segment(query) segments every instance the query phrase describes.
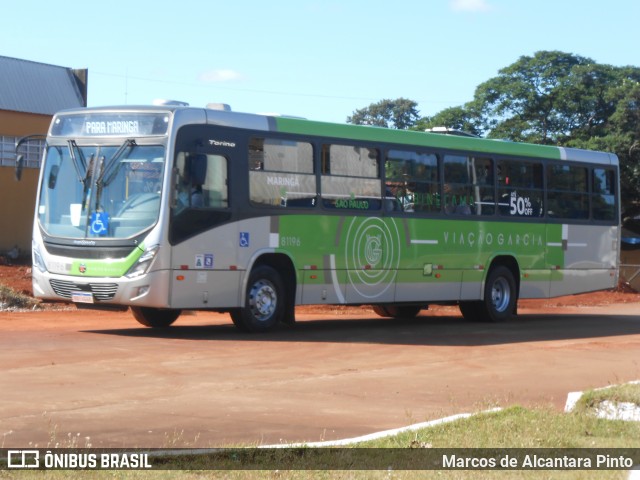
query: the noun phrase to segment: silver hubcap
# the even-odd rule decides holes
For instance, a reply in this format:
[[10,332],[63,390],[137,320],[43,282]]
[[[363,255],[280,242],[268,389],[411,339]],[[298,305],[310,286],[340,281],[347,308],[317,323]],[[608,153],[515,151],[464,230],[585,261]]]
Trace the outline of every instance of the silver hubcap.
[[260,321],[264,321],[270,318],[274,314],[277,304],[277,296],[275,288],[271,282],[264,280],[260,280],[254,284],[250,292],[249,301],[249,306],[254,317]]
[[498,278],[494,283],[492,287],[491,294],[491,300],[495,310],[499,312],[504,312],[507,308],[510,302],[511,294],[509,284],[505,278]]

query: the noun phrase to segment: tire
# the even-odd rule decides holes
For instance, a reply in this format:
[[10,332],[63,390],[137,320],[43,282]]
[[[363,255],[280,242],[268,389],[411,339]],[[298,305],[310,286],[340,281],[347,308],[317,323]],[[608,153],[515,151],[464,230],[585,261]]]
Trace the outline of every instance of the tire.
[[473,322],[479,322],[485,320],[482,316],[483,306],[481,301],[466,301],[464,302],[460,302],[459,307],[462,314],[465,320]]
[[373,305],[372,308],[374,312],[378,315],[382,317],[392,317],[392,315],[389,311],[386,305]]
[[515,316],[518,295],[515,278],[511,270],[503,265],[499,265],[491,269],[485,283],[484,294],[484,300],[478,301],[460,303],[460,309],[465,319],[471,321],[504,322],[511,319]]
[[161,309],[149,307],[131,307],[131,310],[135,319],[141,324],[147,327],[156,328],[164,328],[168,327],[175,322],[181,313],[181,310],[169,309]]
[[274,328],[279,322],[284,321],[285,304],[286,300],[284,285],[278,272],[270,266],[259,266],[252,271],[248,281],[244,307],[231,310],[230,315],[236,327],[245,332],[266,332]]
[[374,305],[372,308],[375,313],[382,317],[403,318],[415,318],[423,308],[419,306],[408,306],[386,305]]

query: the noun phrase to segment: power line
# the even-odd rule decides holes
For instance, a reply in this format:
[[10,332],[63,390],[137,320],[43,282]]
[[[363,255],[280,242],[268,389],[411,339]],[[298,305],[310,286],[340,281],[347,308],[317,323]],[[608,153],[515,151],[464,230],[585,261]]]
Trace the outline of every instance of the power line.
[[[218,84],[212,85],[211,84],[205,85],[199,83],[143,77],[102,72],[98,72],[92,71],[92,74],[125,79],[127,83],[127,90],[129,80],[134,80],[153,83],[183,86],[193,88],[213,88],[221,90],[242,93],[262,94],[284,96],[313,98],[343,100],[369,102],[375,102],[380,100],[380,98],[364,97],[340,95],[330,95],[313,93],[295,92],[287,92],[270,90],[256,89],[222,86]],[[436,100],[413,100],[418,103],[427,104],[446,104],[448,105],[465,103],[460,101],[449,101],[440,99]]]

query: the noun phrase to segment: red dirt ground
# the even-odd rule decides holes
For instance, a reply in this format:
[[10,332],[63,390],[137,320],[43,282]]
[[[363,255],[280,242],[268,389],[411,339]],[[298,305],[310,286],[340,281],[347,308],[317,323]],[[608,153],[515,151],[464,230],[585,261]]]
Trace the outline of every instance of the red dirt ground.
[[[296,329],[282,329],[265,336],[251,336],[236,332],[227,315],[198,311],[167,331],[140,328],[127,312],[77,312],[72,307],[60,313],[51,303],[44,312],[0,312],[0,390],[3,402],[0,411],[0,442],[6,447],[48,446],[63,439],[84,439],[96,447],[205,447],[259,443],[266,444],[348,438],[489,406],[524,405],[552,405],[561,412],[568,393],[638,379],[637,353],[640,348],[639,294],[620,290],[551,299],[520,301],[521,318],[504,326],[464,322],[457,307],[437,307],[419,319],[390,322],[376,318],[368,307],[300,307]],[[0,266],[0,284],[31,294],[31,271],[29,265]],[[339,316],[345,316],[340,327],[335,326]]]
[[16,291],[30,296],[32,295],[31,272],[31,267],[27,265],[0,265],[0,283],[9,287]]

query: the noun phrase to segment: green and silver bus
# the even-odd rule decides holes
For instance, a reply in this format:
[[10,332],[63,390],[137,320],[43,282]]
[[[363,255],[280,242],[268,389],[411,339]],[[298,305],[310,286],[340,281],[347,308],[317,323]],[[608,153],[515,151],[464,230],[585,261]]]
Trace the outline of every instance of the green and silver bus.
[[89,108],[56,113],[47,136],[38,189],[32,244],[34,294],[42,299],[70,301],[87,308],[130,308],[136,320],[149,327],[169,327],[185,309],[229,312],[234,324],[243,331],[268,331],[280,323],[294,323],[296,305],[373,305],[378,315],[410,318],[430,304],[458,304],[465,319],[503,322],[516,314],[518,298],[544,298],[616,287],[620,239],[619,162],[614,154],[448,135],[316,122],[298,118],[237,113],[226,109],[161,105],[145,107]]

